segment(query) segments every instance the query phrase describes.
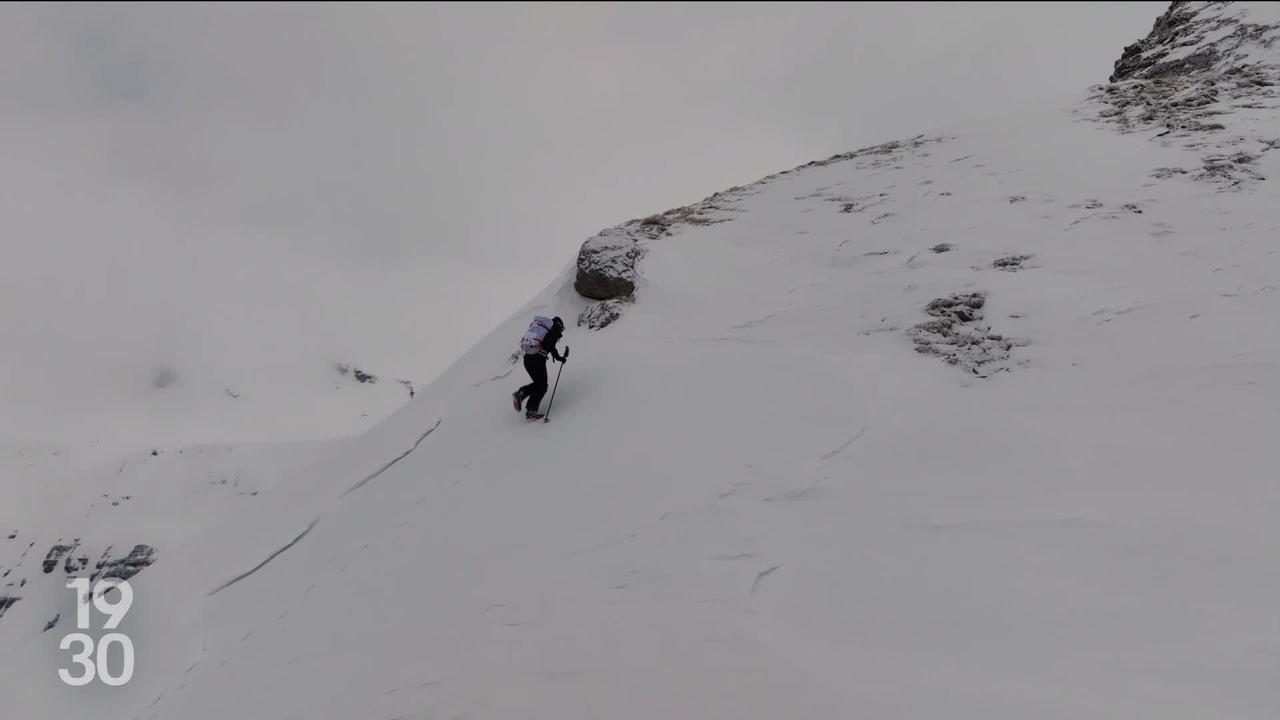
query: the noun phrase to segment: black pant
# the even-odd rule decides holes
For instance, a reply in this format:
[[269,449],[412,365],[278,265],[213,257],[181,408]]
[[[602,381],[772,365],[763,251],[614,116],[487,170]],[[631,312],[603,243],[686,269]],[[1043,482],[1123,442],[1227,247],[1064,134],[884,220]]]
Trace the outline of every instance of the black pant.
[[539,410],[540,403],[548,388],[548,378],[546,365],[547,361],[546,356],[535,354],[526,354],[523,360],[525,368],[531,378],[532,382],[520,388],[518,392],[521,398],[529,398],[526,407],[526,411],[535,412]]

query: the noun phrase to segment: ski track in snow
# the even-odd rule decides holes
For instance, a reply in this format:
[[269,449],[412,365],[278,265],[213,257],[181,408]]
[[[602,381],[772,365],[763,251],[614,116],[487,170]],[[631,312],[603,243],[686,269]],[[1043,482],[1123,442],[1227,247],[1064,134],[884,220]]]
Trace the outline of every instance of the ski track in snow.
[[377,470],[345,491],[340,497],[345,497],[376,478],[396,464],[407,457],[417,449],[423,441],[437,429],[443,420],[439,418],[434,425],[420,436],[412,446]]
[[287,544],[278,549],[257,565],[251,569],[225,582],[207,593],[206,597],[212,596],[254,574],[286,551],[293,547],[315,528],[321,519],[317,516],[303,531]]
[[820,461],[826,461],[838,455],[855,443],[865,434],[867,427],[864,425],[858,432],[847,441],[837,448],[828,452],[819,458]]
[[782,567],[780,563],[758,573],[757,573],[750,587],[748,594],[749,597],[754,597],[764,579]]

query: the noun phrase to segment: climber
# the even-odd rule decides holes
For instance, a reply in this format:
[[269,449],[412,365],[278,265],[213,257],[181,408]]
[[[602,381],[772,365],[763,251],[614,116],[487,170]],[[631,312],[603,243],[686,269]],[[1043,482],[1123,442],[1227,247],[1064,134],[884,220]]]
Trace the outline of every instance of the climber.
[[544,316],[536,316],[521,340],[524,366],[533,382],[523,386],[513,393],[513,407],[517,412],[521,410],[523,401],[527,398],[528,402],[525,408],[526,419],[538,419],[544,417],[539,411],[540,403],[548,388],[546,363],[548,355],[556,361],[564,363],[565,359],[556,348],[556,343],[561,339],[564,329],[564,323],[560,317],[548,318]]

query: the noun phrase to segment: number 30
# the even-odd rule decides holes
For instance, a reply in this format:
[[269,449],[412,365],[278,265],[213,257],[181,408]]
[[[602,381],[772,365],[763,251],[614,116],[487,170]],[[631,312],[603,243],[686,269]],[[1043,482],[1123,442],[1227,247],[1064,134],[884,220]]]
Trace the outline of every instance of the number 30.
[[[63,682],[71,686],[82,686],[93,682],[95,676],[100,677],[103,683],[110,686],[120,686],[129,682],[134,672],[134,650],[131,640],[125,635],[118,633],[111,633],[103,636],[97,646],[96,663],[90,659],[94,656],[94,640],[85,633],[73,633],[63,637],[59,648],[66,651],[75,643],[80,643],[82,651],[73,655],[71,660],[85,670],[80,676],[74,676],[68,669],[60,668],[58,672]],[[120,644],[123,656],[123,672],[119,675],[111,675],[108,666],[108,651],[112,644]]]

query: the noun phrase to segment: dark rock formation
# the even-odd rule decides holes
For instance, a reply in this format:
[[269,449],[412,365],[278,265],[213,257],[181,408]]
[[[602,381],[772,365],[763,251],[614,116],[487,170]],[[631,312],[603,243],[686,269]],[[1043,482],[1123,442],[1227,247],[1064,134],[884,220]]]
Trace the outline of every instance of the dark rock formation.
[[925,312],[935,318],[914,326],[909,332],[919,353],[940,357],[949,364],[963,368],[980,377],[986,377],[993,371],[1007,369],[1013,347],[1025,345],[1025,341],[1013,339],[991,332],[991,328],[981,322],[986,301],[985,293],[958,294],[936,299],[926,305]]
[[[1241,146],[1262,146],[1263,153],[1271,149],[1255,124],[1242,121],[1241,110],[1273,107],[1280,81],[1276,49],[1280,41],[1280,26],[1259,10],[1263,4],[1216,2],[1173,2],[1145,38],[1125,48],[1107,85],[1095,87],[1090,98],[1099,105],[1096,122],[1116,125],[1124,132],[1148,132],[1162,128],[1152,139],[1166,146],[1177,145],[1203,153],[1204,170],[1190,177],[1195,180],[1210,183],[1229,191],[1248,190],[1267,179],[1245,159],[1235,155]],[[1180,168],[1156,168],[1151,174],[1159,180],[1189,173]]]
[[1018,254],[1005,256],[997,259],[992,263],[992,268],[1008,271],[1015,271],[1023,268],[1025,262],[1031,259],[1033,255],[1025,254]]
[[1177,60],[1164,62],[1171,50],[1189,40],[1195,29],[1191,21],[1194,15],[1188,2],[1179,0],[1171,3],[1167,11],[1156,20],[1148,36],[1124,48],[1121,57],[1115,63],[1109,81],[1115,82],[1142,77],[1151,78],[1203,69],[1212,64],[1218,54],[1211,48],[1204,48]]
[[95,571],[91,577],[94,581],[98,579],[117,578],[123,580],[127,580],[155,562],[155,549],[147,545],[140,544],[135,546],[126,557],[114,560],[104,558],[97,563]]
[[375,384],[378,380],[377,376],[366,372],[357,367],[342,363],[336,363],[335,368],[339,374],[345,377],[349,375],[358,382],[362,383]]
[[575,290],[582,296],[597,300],[606,300],[628,296],[635,292],[636,270],[637,262],[644,252],[638,237],[622,228],[606,230],[584,242],[578,254]]
[[981,317],[981,311],[985,304],[985,295],[979,291],[974,293],[952,295],[948,297],[935,299],[925,306],[925,312],[932,316],[964,323],[971,322]]
[[42,566],[44,574],[51,574],[63,557],[74,550],[74,546],[55,544],[48,552]]
[[579,327],[585,326],[589,329],[594,330],[603,329],[620,317],[626,306],[633,301],[629,298],[615,298],[592,304],[582,311],[578,316],[577,323]]

